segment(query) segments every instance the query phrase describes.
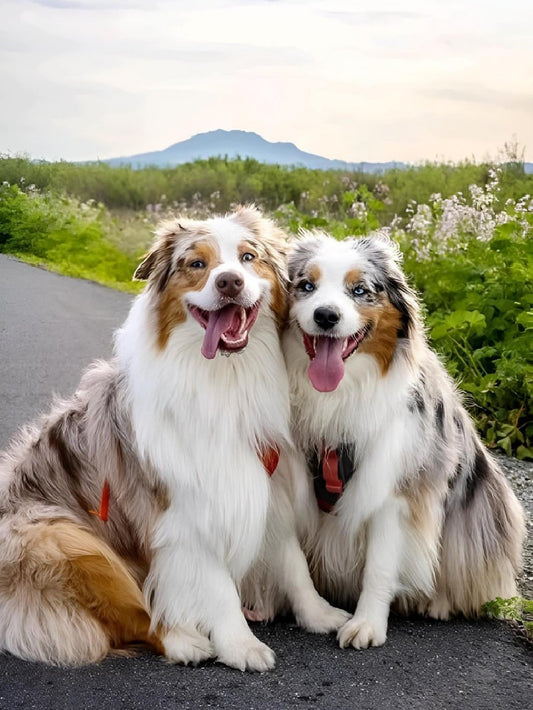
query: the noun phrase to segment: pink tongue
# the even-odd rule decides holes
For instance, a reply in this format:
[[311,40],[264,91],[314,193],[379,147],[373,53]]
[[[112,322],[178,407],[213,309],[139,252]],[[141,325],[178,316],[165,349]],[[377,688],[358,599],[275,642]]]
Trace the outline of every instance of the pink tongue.
[[344,374],[344,363],[342,358],[343,346],[343,340],[324,336],[317,336],[315,344],[315,349],[316,353],[314,358],[310,363],[308,370],[309,377],[315,389],[321,392],[329,392],[335,390],[342,379]]
[[234,332],[238,332],[240,324],[240,312],[242,307],[236,304],[230,304],[216,311],[210,311],[205,334],[201,350],[202,354],[208,359],[212,359],[215,357],[222,335],[228,331]]

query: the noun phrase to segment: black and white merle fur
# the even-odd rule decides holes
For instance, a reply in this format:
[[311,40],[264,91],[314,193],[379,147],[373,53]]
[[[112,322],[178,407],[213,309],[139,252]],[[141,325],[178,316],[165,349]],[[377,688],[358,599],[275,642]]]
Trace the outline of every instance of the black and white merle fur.
[[[501,471],[480,440],[449,375],[427,344],[416,298],[399,266],[399,253],[390,240],[379,236],[337,241],[324,233],[304,233],[288,257],[291,285],[290,322],[284,341],[292,397],[292,430],[300,452],[293,464],[307,484],[305,501],[297,503],[298,524],[304,536],[314,580],[320,592],[339,604],[355,606],[355,613],[338,632],[339,645],[359,648],[382,645],[386,639],[389,609],[393,601],[404,611],[413,609],[443,620],[454,614],[477,615],[483,603],[497,596],[508,597],[516,594],[515,577],[520,567],[524,527],[523,511]],[[338,449],[341,445],[352,453],[353,475],[330,513],[321,512],[314,497],[311,473],[305,470],[306,462],[325,448]],[[343,349],[355,338],[358,347],[343,361],[344,375],[333,391],[317,391],[309,377],[310,357],[302,340],[305,332],[312,343],[323,337],[343,339]],[[316,310],[325,308],[335,323],[325,323]]]

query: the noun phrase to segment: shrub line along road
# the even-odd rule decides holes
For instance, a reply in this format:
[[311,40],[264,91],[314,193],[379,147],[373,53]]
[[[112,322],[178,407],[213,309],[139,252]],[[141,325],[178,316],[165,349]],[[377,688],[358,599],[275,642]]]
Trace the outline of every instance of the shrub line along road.
[[[275,671],[261,675],[244,674],[211,662],[197,669],[166,665],[159,657],[146,652],[135,658],[109,658],[100,664],[79,669],[59,669],[21,661],[8,655],[0,656],[0,709],[114,709],[205,708],[281,709],[290,708],[380,709],[455,708],[460,706],[490,710],[531,708],[533,695],[531,646],[505,623],[484,620],[473,622],[459,620],[443,623],[420,619],[391,618],[389,639],[383,648],[360,651],[338,649],[334,636],[316,636],[303,632],[287,621],[268,626],[253,625],[258,637],[275,649],[278,661]],[[91,283],[59,276],[21,263],[0,254],[0,448],[4,448],[17,427],[49,407],[52,392],[68,396],[76,387],[82,370],[93,358],[110,356],[112,331],[124,320],[132,297]]]

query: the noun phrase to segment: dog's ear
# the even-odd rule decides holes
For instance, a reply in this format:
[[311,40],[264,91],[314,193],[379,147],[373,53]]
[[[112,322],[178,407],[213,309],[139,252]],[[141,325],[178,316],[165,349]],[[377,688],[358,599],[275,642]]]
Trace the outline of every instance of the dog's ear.
[[156,229],[156,241],[134,273],[133,280],[148,280],[152,283],[155,283],[158,291],[162,291],[165,287],[175,267],[174,262],[174,253],[177,238],[187,231],[179,222],[174,221],[172,222],[164,222]]
[[354,249],[363,253],[376,268],[384,270],[392,263],[396,265],[401,264],[403,258],[398,245],[391,239],[387,228],[382,228],[362,237],[347,237],[345,241],[350,242]]
[[258,240],[268,256],[268,260],[275,271],[281,284],[286,288],[287,278],[287,270],[286,261],[288,245],[287,240],[287,234],[270,219],[266,217],[253,205],[247,205],[237,207],[234,217],[243,226]]
[[264,217],[259,209],[255,205],[252,204],[248,205],[242,205],[238,206],[235,212],[235,217],[241,224],[258,238],[262,236],[264,229],[264,222],[269,220]]
[[303,275],[308,262],[317,252],[324,238],[324,234],[316,231],[309,231],[301,229],[296,240],[292,241],[289,253],[288,260],[289,280],[292,282]]
[[398,336],[406,338],[410,337],[416,332],[420,332],[419,317],[419,307],[417,298],[415,293],[409,285],[405,274],[401,267],[402,255],[398,245],[391,240],[386,230],[381,230],[361,238],[353,238],[353,247],[362,252],[374,267],[380,288],[384,290],[390,302],[401,315],[401,328]]
[[157,252],[154,247],[152,250],[148,252],[144,259],[135,271],[133,276],[133,280],[147,280],[155,267],[156,262],[157,258]]

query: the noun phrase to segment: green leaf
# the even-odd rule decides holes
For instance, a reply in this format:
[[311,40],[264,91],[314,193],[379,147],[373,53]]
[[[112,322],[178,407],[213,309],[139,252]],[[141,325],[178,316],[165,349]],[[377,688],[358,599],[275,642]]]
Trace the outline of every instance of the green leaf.
[[529,448],[523,445],[517,446],[516,455],[518,459],[522,460],[529,459],[533,460],[533,448]]
[[504,450],[507,455],[510,456],[512,448],[511,444],[511,440],[509,436],[505,436],[497,441],[497,445]]
[[533,330],[533,310],[529,311],[524,311],[519,314],[516,318],[516,323],[523,326],[525,330]]

